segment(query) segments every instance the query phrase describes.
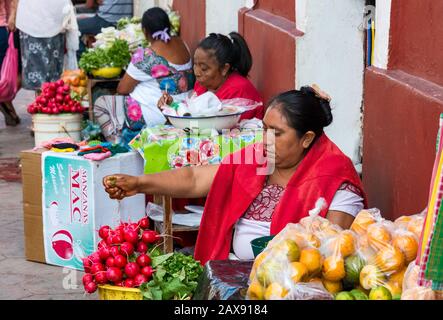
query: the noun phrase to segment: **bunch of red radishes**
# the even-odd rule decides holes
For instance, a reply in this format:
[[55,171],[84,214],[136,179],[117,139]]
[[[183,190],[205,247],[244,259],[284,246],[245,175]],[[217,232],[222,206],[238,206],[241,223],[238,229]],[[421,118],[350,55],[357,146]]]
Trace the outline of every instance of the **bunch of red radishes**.
[[150,280],[154,271],[151,265],[151,259],[148,253],[149,248],[154,246],[161,236],[156,232],[148,229],[149,225],[149,221],[146,216],[136,223],[122,223],[113,230],[108,226],[102,226],[99,230],[99,236],[102,240],[98,244],[98,250],[83,260],[84,269],[86,273],[83,277],[84,290],[88,293],[92,293],[96,291],[98,285],[108,284],[130,288],[137,287]]
[[83,113],[84,109],[80,102],[76,101],[71,98],[71,87],[62,80],[57,80],[59,81],[47,83],[43,83],[42,87],[42,91],[40,95],[36,98],[34,102],[27,106],[27,111],[31,114],[39,113],[48,114],[71,113]]

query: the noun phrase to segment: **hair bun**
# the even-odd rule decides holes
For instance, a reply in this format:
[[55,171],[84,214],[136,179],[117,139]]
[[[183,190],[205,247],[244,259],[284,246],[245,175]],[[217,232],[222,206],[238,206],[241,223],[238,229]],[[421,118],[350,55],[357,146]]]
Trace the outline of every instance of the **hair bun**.
[[311,86],[304,86],[300,88],[300,91],[304,94],[313,97],[317,99],[325,117],[324,119],[325,121],[323,125],[325,127],[331,124],[333,120],[330,103],[331,99],[331,97],[325,92],[320,89],[318,85],[314,84]]

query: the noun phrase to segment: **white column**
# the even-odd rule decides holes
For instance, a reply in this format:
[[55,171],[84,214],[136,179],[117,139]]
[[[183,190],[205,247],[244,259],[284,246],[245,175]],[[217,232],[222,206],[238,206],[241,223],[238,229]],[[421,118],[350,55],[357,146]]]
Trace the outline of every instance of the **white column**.
[[332,124],[325,130],[328,135],[355,164],[360,162],[361,112],[363,91],[364,57],[364,31],[359,27],[363,21],[365,0],[297,0],[296,12],[298,21],[297,26],[305,32],[304,36],[297,38],[296,43],[296,87],[317,83],[320,87],[331,95],[334,120]]
[[387,69],[389,53],[389,38],[390,32],[391,10],[391,0],[377,0],[376,3],[375,18],[376,16],[375,23],[376,36],[375,38],[373,64],[376,67],[384,69]]
[[250,0],[206,0],[206,30],[207,34],[212,33],[218,33],[227,34],[232,31],[238,31],[238,13],[239,9],[246,6],[250,6]]

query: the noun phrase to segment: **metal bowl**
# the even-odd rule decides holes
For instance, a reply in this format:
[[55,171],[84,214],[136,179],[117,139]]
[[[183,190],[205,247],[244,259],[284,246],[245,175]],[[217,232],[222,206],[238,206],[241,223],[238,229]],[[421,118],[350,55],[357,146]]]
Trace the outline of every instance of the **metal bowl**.
[[223,110],[218,114],[214,116],[182,116],[164,115],[174,127],[182,129],[197,129],[201,130],[210,129],[216,129],[217,131],[221,131],[224,129],[230,129],[236,126],[239,121],[242,114],[244,110],[240,108],[236,108],[234,112],[230,112],[233,110]]

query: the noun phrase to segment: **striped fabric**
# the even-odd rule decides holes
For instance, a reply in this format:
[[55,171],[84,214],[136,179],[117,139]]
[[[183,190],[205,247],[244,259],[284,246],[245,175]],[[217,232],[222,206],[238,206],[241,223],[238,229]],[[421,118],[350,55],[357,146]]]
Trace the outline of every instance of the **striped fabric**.
[[107,21],[111,23],[115,23],[122,18],[127,17],[132,17],[133,13],[133,0],[104,0],[102,5],[98,9],[98,16]]
[[439,213],[435,224],[433,232],[431,236],[430,246],[430,250],[428,256],[428,261],[426,265],[425,278],[431,280],[433,290],[443,290],[443,207],[440,207]]
[[443,160],[442,145],[443,141],[442,137],[443,125],[443,114],[440,114],[439,127],[437,139],[437,153],[432,176],[430,193],[426,219],[425,220],[420,242],[419,251],[416,262],[420,267],[418,278],[418,285],[429,287],[433,284],[426,276],[426,269],[429,258],[431,242],[434,232],[434,228],[436,224],[440,209],[441,203],[443,196]]

